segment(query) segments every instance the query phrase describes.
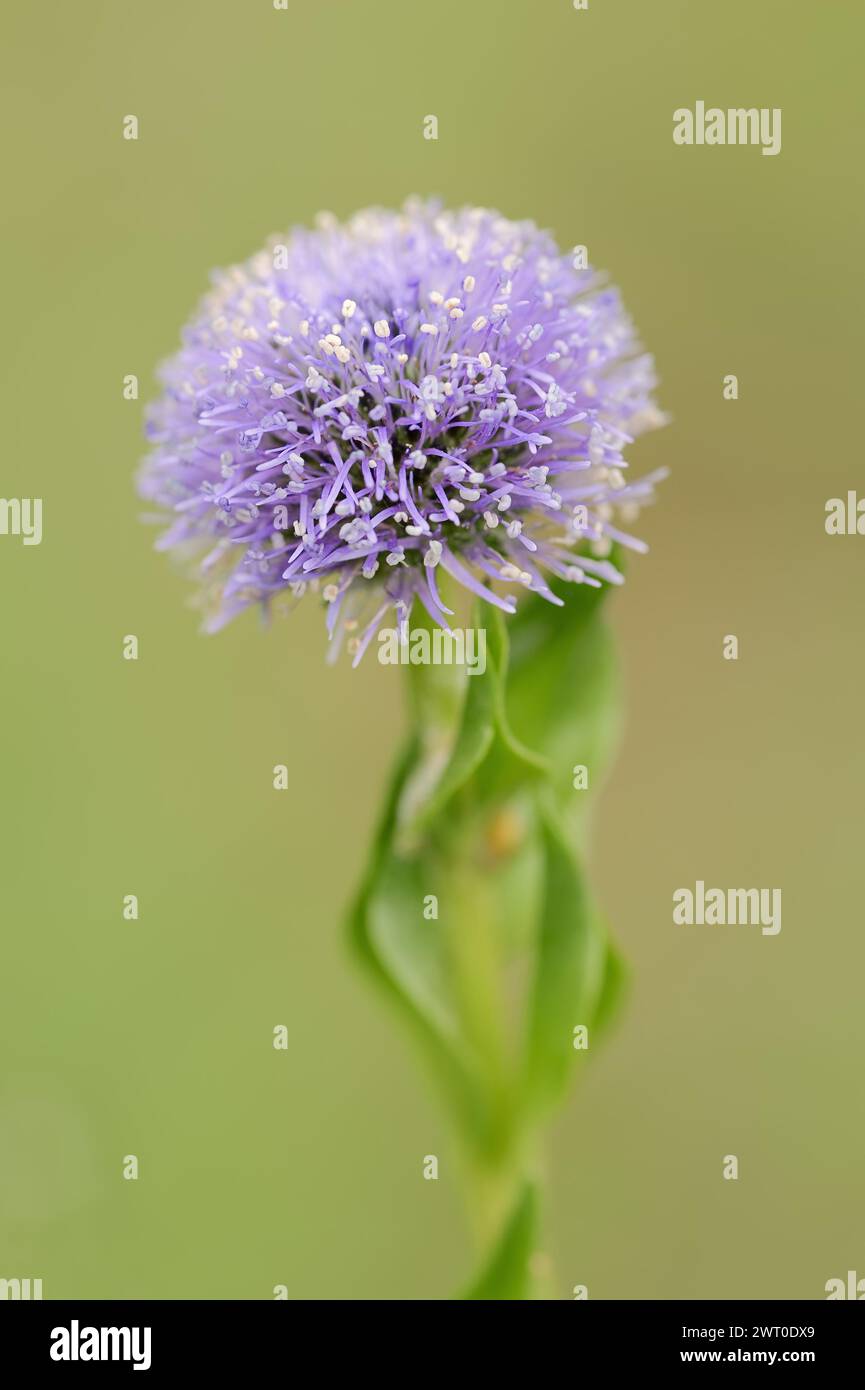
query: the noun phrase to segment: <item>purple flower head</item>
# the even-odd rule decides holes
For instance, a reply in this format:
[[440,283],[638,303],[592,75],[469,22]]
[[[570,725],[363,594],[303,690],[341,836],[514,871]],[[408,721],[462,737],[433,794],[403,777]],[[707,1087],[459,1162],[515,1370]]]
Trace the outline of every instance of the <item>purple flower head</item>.
[[142,468],[140,492],[175,515],[161,546],[189,543],[206,551],[201,564],[208,629],[216,629],[247,605],[317,589],[328,607],[328,629],[337,643],[345,632],[357,661],[390,610],[403,628],[415,597],[443,627],[449,613],[436,580],[441,571],[508,613],[514,611],[514,593],[526,588],[555,603],[548,576],[581,583],[621,582],[608,557],[613,543],[645,549],[616,525],[630,522],[659,475],[629,483],[622,449],[640,431],[664,422],[652,398],[655,376],[614,291],[560,250],[536,225],[477,208],[448,213],[433,203],[409,202],[401,212],[365,209],[343,225],[323,216],[315,231],[297,230],[241,265],[220,274],[185,333],[181,350],[162,368],[163,393],[150,410],[146,429],[152,449]]

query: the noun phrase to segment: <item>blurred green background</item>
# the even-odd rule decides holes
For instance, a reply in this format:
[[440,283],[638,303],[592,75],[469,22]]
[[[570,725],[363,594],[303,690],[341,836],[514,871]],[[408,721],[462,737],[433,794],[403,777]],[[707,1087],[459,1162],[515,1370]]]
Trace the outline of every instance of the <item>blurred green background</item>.
[[[631,450],[637,472],[666,463],[673,473],[642,527],[653,548],[612,601],[630,700],[626,742],[597,810],[592,874],[634,974],[622,1025],[586,1072],[551,1140],[550,1242],[566,1297],[577,1282],[594,1298],[821,1298],[827,1278],[865,1270],[862,974],[864,967],[862,539],[825,536],[824,501],[860,485],[863,191],[859,70],[865,16],[858,1],[593,0],[582,14],[567,0],[320,0],[275,11],[270,0],[81,0],[76,6],[17,7],[4,17],[2,124],[5,154],[2,496],[44,497],[43,545],[0,536],[2,731],[2,973],[0,990],[0,1277],[42,1277],[45,1297],[268,1298],[278,1282],[295,1298],[447,1297],[468,1271],[469,1256],[448,1136],[407,1037],[345,955],[340,914],[360,868],[401,718],[398,685],[386,667],[326,667],[323,619],[314,604],[264,633],[251,613],[214,639],[199,636],[186,581],[153,547],[134,492],[143,400],[213,268],[248,256],[272,233],[315,216],[425,192],[533,218],[611,272],[657,361],[672,425]],[[710,884],[783,888],[783,932],[673,927],[671,893],[700,877]],[[671,112],[696,103],[783,108],[783,149],[674,147]],[[294,792],[271,790],[274,763],[289,764]],[[122,400],[125,374],[140,375],[142,401]],[[441,1156],[441,1181],[421,1179],[426,1153]],[[140,117],[138,143],[120,138],[124,115]],[[726,1153],[739,1155],[740,1181],[721,1180]],[[720,656],[725,633],[740,637],[739,662]],[[140,921],[121,919],[127,893],[140,895]],[[722,400],[724,374],[739,375],[740,400]],[[140,639],[138,663],[120,658],[126,633]],[[141,1160],[137,1184],[120,1176],[127,1153]],[[424,115],[439,116],[439,141],[422,139]],[[270,1046],[277,1023],[288,1025],[288,1052]]]

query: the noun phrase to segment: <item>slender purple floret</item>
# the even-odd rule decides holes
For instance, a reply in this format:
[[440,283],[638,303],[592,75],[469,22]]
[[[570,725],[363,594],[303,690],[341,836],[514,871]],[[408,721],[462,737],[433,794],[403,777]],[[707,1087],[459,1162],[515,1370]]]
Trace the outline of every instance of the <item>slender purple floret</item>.
[[438,582],[441,572],[509,613],[522,587],[557,603],[548,577],[597,585],[622,579],[608,557],[614,543],[645,549],[614,523],[630,524],[660,474],[629,483],[622,450],[639,432],[665,422],[651,396],[656,380],[615,291],[561,252],[532,222],[513,222],[484,208],[449,212],[432,203],[409,202],[401,212],[366,209],[343,224],[322,216],[315,231],[297,230],[240,266],[221,273],[184,335],[182,348],[162,369],[163,394],[150,409],[146,430],[152,449],[142,468],[140,492],[175,515],[160,545],[207,548],[201,566],[208,629],[218,628],[246,606],[317,590],[328,606],[328,629],[337,646],[344,633],[357,660],[389,612],[404,627],[415,596],[443,627],[449,612]]

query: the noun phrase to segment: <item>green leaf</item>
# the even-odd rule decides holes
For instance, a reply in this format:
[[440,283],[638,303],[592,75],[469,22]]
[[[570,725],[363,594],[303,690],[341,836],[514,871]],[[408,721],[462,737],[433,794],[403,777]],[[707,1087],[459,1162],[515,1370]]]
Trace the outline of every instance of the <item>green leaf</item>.
[[492,714],[495,735],[488,756],[478,768],[477,787],[480,801],[501,804],[525,787],[534,785],[552,773],[548,759],[520,739],[514,731],[511,723],[508,700],[509,654],[509,639],[504,617],[500,611],[489,606],[479,619],[486,622],[488,666],[494,677],[491,686]]
[[462,1297],[468,1300],[482,1301],[501,1300],[522,1300],[528,1297],[530,1286],[529,1261],[534,1249],[538,1215],[537,1192],[532,1184],[526,1183],[522,1190],[500,1237],[480,1274]]
[[587,795],[573,788],[573,767],[579,763],[588,767],[590,789],[596,790],[615,748],[620,730],[619,675],[614,646],[602,612],[606,591],[571,584],[553,587],[564,603],[560,609],[537,596],[529,596],[511,621],[511,661],[503,697],[517,737],[546,761],[554,793],[573,819],[579,820]]
[[476,1067],[461,1038],[453,1008],[448,977],[442,959],[441,933],[436,922],[426,921],[422,915],[423,901],[431,875],[424,874],[421,857],[403,858],[395,850],[397,813],[408,771],[414,766],[416,741],[410,741],[392,781],[381,822],[373,841],[367,872],[348,918],[349,936],[357,954],[405,1016],[427,1052],[467,1135],[481,1143],[489,1123],[488,1103]]
[[417,813],[415,823],[419,828],[428,827],[437,816],[441,815],[448,803],[467,782],[486,757],[494,738],[495,728],[494,722],[497,685],[501,678],[499,670],[493,665],[489,665],[485,674],[466,678],[467,688],[461,717],[451,755],[434,789]]
[[595,1007],[593,1025],[593,1043],[607,1036],[613,1025],[621,1008],[628,984],[628,970],[623,958],[617,948],[608,940],[604,965],[604,972],[599,995]]
[[594,1026],[596,1006],[601,996],[607,959],[605,932],[591,899],[574,853],[549,809],[541,808],[541,828],[544,859],[544,886],[536,953],[535,976],[527,1029],[525,1085],[526,1105],[533,1111],[545,1109],[560,1098],[568,1083],[577,1055],[573,1045],[573,1029],[578,1025]]
[[465,692],[460,709],[448,693],[442,669],[413,668],[412,682],[420,735],[429,753],[425,760],[433,765],[446,738],[442,715],[451,720],[450,753],[434,780],[417,775],[423,795],[411,797],[410,811],[406,818],[409,834],[430,828],[449,811],[453,800],[477,774],[476,792],[478,803],[503,798],[528,780],[549,773],[548,762],[516,738],[509,723],[505,696],[509,642],[503,615],[493,605],[478,604],[474,623],[486,633],[486,668],[484,673],[463,677]]

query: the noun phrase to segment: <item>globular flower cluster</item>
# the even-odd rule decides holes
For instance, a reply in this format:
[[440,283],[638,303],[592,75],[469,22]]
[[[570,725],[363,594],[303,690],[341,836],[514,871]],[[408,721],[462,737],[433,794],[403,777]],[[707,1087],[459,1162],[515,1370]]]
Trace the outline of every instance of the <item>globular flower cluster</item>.
[[409,202],[401,211],[365,210],[341,225],[329,215],[216,277],[177,353],[162,369],[163,393],[150,410],[146,429],[152,448],[142,468],[140,492],[174,517],[160,544],[199,547],[208,629],[218,627],[246,606],[316,589],[327,605],[331,638],[346,637],[357,660],[389,612],[404,627],[415,599],[444,627],[450,612],[439,581],[441,572],[509,613],[521,588],[558,602],[549,577],[593,585],[621,580],[609,557],[613,544],[645,548],[625,531],[659,475],[630,483],[622,450],[639,431],[664,422],[652,398],[652,359],[642,354],[617,292],[530,222],[514,222],[484,208],[444,211],[435,203]]

